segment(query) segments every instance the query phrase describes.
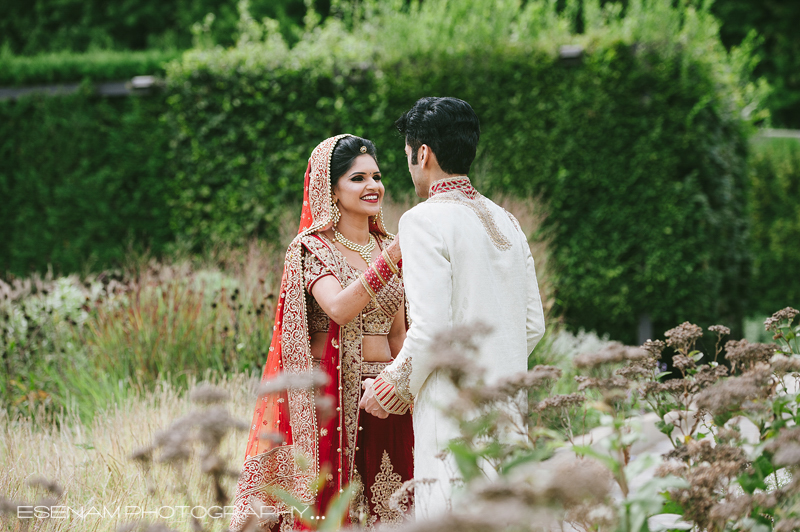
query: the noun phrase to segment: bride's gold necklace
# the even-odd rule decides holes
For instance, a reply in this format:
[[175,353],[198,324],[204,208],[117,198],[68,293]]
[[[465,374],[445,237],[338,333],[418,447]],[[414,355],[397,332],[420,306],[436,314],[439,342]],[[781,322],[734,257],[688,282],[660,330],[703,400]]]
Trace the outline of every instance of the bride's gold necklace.
[[356,244],[344,237],[335,227],[333,228],[335,240],[341,243],[345,247],[350,250],[359,253],[368,265],[371,263],[371,255],[376,245],[376,241],[372,233],[369,233],[369,239],[367,244],[363,245]]

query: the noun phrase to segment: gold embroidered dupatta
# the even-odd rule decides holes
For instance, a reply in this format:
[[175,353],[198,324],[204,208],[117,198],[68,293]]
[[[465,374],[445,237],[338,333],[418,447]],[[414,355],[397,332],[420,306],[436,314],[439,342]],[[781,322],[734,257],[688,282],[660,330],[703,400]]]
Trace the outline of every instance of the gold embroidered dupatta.
[[[320,474],[320,434],[331,436],[328,430],[320,427],[315,404],[315,391],[308,389],[290,389],[283,392],[258,396],[247,444],[245,459],[237,488],[230,530],[241,530],[251,512],[251,500],[256,499],[274,513],[291,517],[291,509],[268,491],[273,488],[285,490],[304,503],[314,504],[316,494],[312,482]],[[339,140],[350,135],[346,134],[325,139],[312,152],[305,175],[304,198],[299,232],[287,250],[272,340],[262,378],[262,383],[277,377],[283,372],[294,375],[302,375],[312,371],[312,358],[309,339],[303,268],[303,255],[307,249],[310,234],[331,227],[331,199],[330,164],[332,152]],[[347,341],[360,332],[360,316],[355,323],[330,329],[339,336],[346,332]],[[370,231],[387,235],[382,216],[370,222]],[[339,366],[337,387],[341,386],[343,358]],[[283,443],[262,436],[278,433]],[[360,392],[360,372],[355,384]],[[360,359],[360,336],[358,336],[358,353]],[[355,414],[357,420],[358,410],[356,397]]]

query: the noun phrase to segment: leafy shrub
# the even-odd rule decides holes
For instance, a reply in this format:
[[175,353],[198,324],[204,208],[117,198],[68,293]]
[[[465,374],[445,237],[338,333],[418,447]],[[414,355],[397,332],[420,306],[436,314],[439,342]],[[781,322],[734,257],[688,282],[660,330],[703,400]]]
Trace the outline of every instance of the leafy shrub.
[[18,85],[67,82],[118,80],[123,80],[139,75],[150,75],[163,76],[165,63],[178,57],[180,53],[176,51],[167,51],[151,50],[140,52],[127,52],[97,51],[86,53],[58,52],[43,54],[31,57],[0,54],[0,85]]
[[749,199],[750,218],[752,222],[750,245],[754,258],[754,271],[750,298],[756,303],[752,313],[767,315],[771,309],[793,304],[800,300],[800,248],[797,244],[800,240],[800,140],[774,138],[770,139],[756,139],[752,145]]
[[[390,194],[409,192],[401,141],[391,127],[393,120],[423,95],[454,95],[471,102],[482,121],[483,132],[474,177],[484,191],[543,196],[549,204],[548,228],[554,236],[554,263],[559,274],[558,303],[568,322],[631,341],[640,315],[648,312],[657,326],[689,318],[705,323],[720,320],[739,324],[749,269],[745,238],[744,198],[746,149],[740,111],[756,107],[764,87],[744,82],[750,61],[746,51],[725,52],[718,39],[716,21],[707,13],[659,1],[631,2],[624,16],[590,2],[584,6],[586,34],[573,34],[570,13],[560,14],[551,3],[479,2],[426,2],[399,13],[379,5],[350,31],[334,19],[289,50],[274,27],[230,50],[194,50],[168,67],[168,119],[174,131],[171,156],[176,173],[172,229],[199,242],[251,233],[270,235],[278,230],[272,208],[300,197],[306,159],[317,141],[343,130],[375,139]],[[580,65],[558,60],[558,46],[578,42],[586,51]]]
[[[93,252],[98,266],[112,264],[121,254],[126,238],[157,253],[174,237],[199,249],[210,242],[241,242],[254,235],[274,240],[286,233],[282,213],[299,201],[308,154],[322,138],[345,131],[375,139],[389,192],[395,196],[411,193],[401,142],[391,123],[420,96],[449,94],[470,101],[483,122],[483,135],[472,178],[484,192],[542,196],[549,206],[544,232],[553,242],[553,267],[559,274],[556,309],[570,324],[631,341],[640,316],[648,312],[656,327],[682,320],[740,322],[749,272],[744,205],[746,144],[742,117],[761,117],[757,109],[765,87],[746,81],[752,62],[747,49],[726,52],[718,40],[716,21],[706,12],[660,0],[630,2],[624,15],[591,1],[583,5],[583,35],[574,34],[575,3],[559,12],[551,2],[428,2],[400,7],[374,2],[344,15],[349,25],[332,18],[289,48],[274,20],[262,24],[243,15],[236,47],[194,49],[169,65],[167,93],[123,102],[94,99],[89,93],[48,101],[36,97],[0,104],[3,120],[0,188],[9,199],[0,208],[13,237],[0,243],[0,268],[18,273],[50,264],[63,271],[76,271]],[[559,60],[559,46],[579,43],[585,51],[580,61]]]
[[44,271],[50,264],[56,271],[69,272],[79,271],[88,265],[97,269],[118,263],[129,250],[159,253],[166,243],[173,240],[164,196],[167,183],[165,171],[168,138],[159,119],[164,107],[163,99],[157,96],[145,98],[103,99],[92,95],[87,86],[80,93],[54,98],[35,95],[0,103],[0,216],[4,235],[0,242],[0,271],[24,274],[32,270]]
[[[98,48],[138,50],[146,48],[166,48],[187,49],[193,42],[193,26],[200,25],[210,13],[213,23],[206,29],[215,43],[228,46],[234,42],[239,18],[236,0],[140,0],[123,4],[98,0],[66,0],[55,2],[48,0],[36,0],[29,2],[5,2],[0,5],[0,44],[16,54],[27,55],[60,51],[83,52]],[[249,9],[258,20],[266,16],[280,21],[282,31],[288,36],[294,35],[302,24],[306,9],[304,0],[250,0]]]

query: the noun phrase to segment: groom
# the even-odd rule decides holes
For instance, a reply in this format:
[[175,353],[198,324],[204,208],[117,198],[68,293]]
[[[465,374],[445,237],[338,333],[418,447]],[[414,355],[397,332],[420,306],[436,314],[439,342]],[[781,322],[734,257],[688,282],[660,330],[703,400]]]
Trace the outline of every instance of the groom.
[[436,457],[458,433],[457,427],[436,407],[450,402],[455,392],[445,377],[428,368],[437,355],[429,347],[437,334],[457,326],[481,323],[489,325],[493,331],[484,338],[476,362],[484,368],[486,382],[491,383],[503,377],[527,370],[527,357],[544,334],[544,319],[533,261],[526,237],[514,217],[474,189],[468,176],[480,135],[479,120],[469,104],[459,99],[429,97],[418,100],[414,107],[397,120],[395,125],[405,138],[408,166],[417,195],[428,199],[405,213],[399,223],[403,261],[403,275],[411,323],[404,345],[393,363],[372,382],[367,381],[360,406],[378,417],[405,413],[412,405],[415,441],[415,479],[432,478],[437,480],[426,495],[416,488],[415,506],[418,518],[431,517],[449,509],[451,491],[450,480],[455,473],[453,464]]

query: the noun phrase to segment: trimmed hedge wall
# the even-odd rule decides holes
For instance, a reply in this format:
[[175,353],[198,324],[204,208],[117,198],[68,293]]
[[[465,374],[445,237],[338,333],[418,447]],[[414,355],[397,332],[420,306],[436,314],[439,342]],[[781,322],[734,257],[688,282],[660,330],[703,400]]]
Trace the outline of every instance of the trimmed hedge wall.
[[751,294],[754,302],[753,312],[769,315],[781,308],[792,306],[796,308],[800,306],[800,139],[773,138],[769,139],[756,138],[752,144],[749,203],[752,228],[750,247],[754,256],[754,271]]
[[3,236],[0,240],[0,271],[24,275],[31,270],[44,270],[49,264],[58,272],[82,271],[87,268],[101,268],[116,264],[130,251],[150,250],[157,253],[174,238],[169,228],[169,215],[166,204],[168,134],[159,118],[165,107],[163,97],[108,99],[95,97],[87,85],[81,93],[58,97],[31,96],[15,101],[0,102],[0,215]]
[[140,52],[125,52],[99,51],[82,54],[66,52],[37,55],[33,57],[17,56],[0,54],[0,85],[21,85],[89,81],[124,80],[139,75],[150,75],[163,76],[165,63],[180,57],[181,53],[177,51],[164,51],[152,50]]
[[521,9],[513,2],[431,2],[406,13],[368,22],[351,33],[332,21],[289,50],[274,30],[227,50],[193,50],[167,68],[167,92],[151,98],[109,102],[84,95],[62,100],[31,99],[0,105],[3,122],[0,185],[14,200],[3,206],[14,239],[0,244],[0,267],[18,272],[52,262],[60,270],[74,270],[93,251],[99,268],[121,258],[126,237],[157,252],[174,239],[201,247],[215,241],[240,241],[248,236],[277,237],[286,205],[299,202],[308,155],[319,140],[345,130],[375,140],[389,194],[411,193],[401,139],[392,127],[393,120],[424,95],[454,95],[471,102],[482,121],[482,140],[472,177],[485,193],[541,194],[549,205],[548,227],[558,277],[558,308],[571,326],[590,328],[633,343],[639,315],[650,314],[657,332],[682,321],[738,323],[743,315],[750,270],[745,218],[746,146],[739,108],[750,103],[731,77],[732,63],[713,34],[713,19],[693,11],[681,12],[665,0],[631,3],[625,18],[609,22],[587,11],[584,58],[574,65],[558,59],[558,46],[578,39],[556,15],[534,2]]
[[[346,130],[375,140],[387,188],[391,194],[409,193],[411,187],[402,153],[403,142],[392,128],[393,120],[423,95],[455,95],[471,103],[482,120],[482,137],[474,174],[483,191],[543,195],[549,204],[548,227],[554,238],[554,260],[559,277],[557,307],[570,324],[609,333],[616,338],[634,343],[639,316],[649,314],[657,332],[681,321],[739,323],[743,314],[749,273],[745,212],[746,152],[744,128],[707,57],[656,41],[631,43],[608,32],[605,39],[590,40],[584,60],[576,65],[557,60],[555,42],[507,43],[464,30],[484,46],[452,42],[449,48],[426,44],[399,54],[390,50],[369,61],[358,43],[318,37],[316,49],[286,51],[277,41],[258,49],[192,53],[169,69],[169,121],[178,133],[172,146],[178,194],[173,205],[173,230],[198,242],[230,238],[243,233],[276,234],[278,220],[270,216],[275,207],[300,198],[307,156],[320,139]],[[381,26],[382,38],[390,43],[406,29]],[[504,16],[503,7],[484,13],[491,25]],[[457,38],[451,26],[440,39]],[[640,9],[660,4],[643,2]]]

